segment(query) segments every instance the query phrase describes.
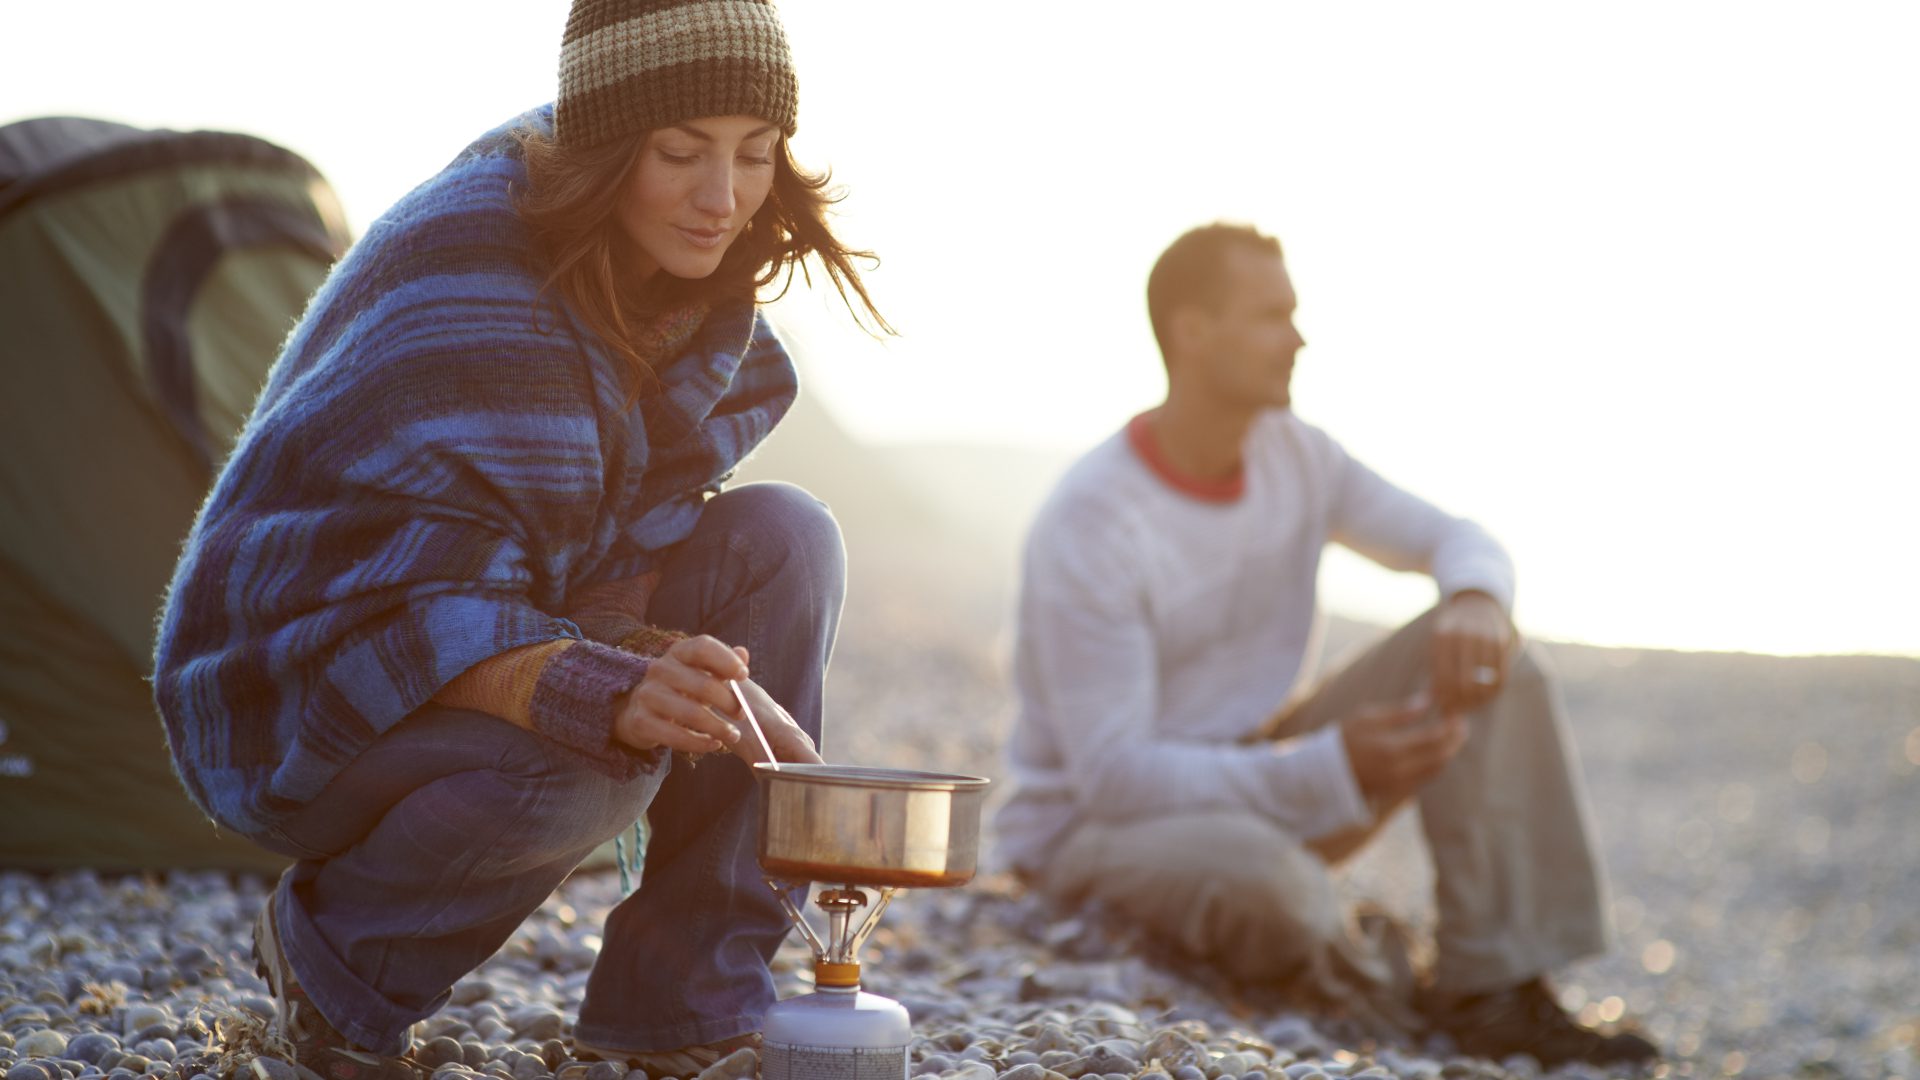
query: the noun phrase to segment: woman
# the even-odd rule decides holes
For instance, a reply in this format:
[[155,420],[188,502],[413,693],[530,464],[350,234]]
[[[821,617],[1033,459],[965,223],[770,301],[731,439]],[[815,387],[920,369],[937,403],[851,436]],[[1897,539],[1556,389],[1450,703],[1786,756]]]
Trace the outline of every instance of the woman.
[[[641,888],[611,913],[575,1031],[577,1052],[682,1076],[751,1041],[774,990],[765,965],[788,927],[754,862],[748,762],[759,756],[727,683],[739,680],[781,761],[818,761],[822,681],[842,598],[839,532],[822,505],[789,485],[753,485],[720,493],[721,481],[779,420],[796,393],[794,366],[755,310],[755,293],[811,253],[881,327],[850,260],[823,223],[823,181],[796,170],[785,145],[795,129],[796,81],[773,8],[755,0],[575,0],[563,43],[559,100],[485,136],[382,217],[336,269],[293,334],[189,538],[162,616],[154,682],[178,772],[214,821],[300,861],[281,879],[255,930],[257,952],[299,1062],[332,1080],[408,1075],[409,1026],[445,1004],[451,985],[491,954],[586,854],[646,812],[653,827]],[[695,769],[673,753],[734,752]]]

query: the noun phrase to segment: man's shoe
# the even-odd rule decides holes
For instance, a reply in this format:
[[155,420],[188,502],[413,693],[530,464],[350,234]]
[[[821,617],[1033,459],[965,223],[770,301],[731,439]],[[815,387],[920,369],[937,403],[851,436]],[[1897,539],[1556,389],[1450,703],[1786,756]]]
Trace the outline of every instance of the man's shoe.
[[[757,1057],[762,1037],[757,1033],[750,1033],[713,1043],[666,1051],[637,1051],[597,1046],[575,1040],[574,1049],[575,1057],[581,1060],[602,1060],[623,1064],[630,1069],[640,1069],[655,1080],[666,1078],[693,1078],[709,1067],[743,1050],[752,1050]],[[754,1069],[745,1069],[743,1075],[754,1076]]]
[[253,951],[257,972],[267,981],[278,1012],[271,1029],[291,1045],[295,1065],[318,1076],[319,1080],[420,1080],[427,1072],[404,1058],[388,1058],[354,1047],[346,1037],[332,1027],[297,982],[281,948],[275,916],[275,894],[270,892],[255,925]]
[[1597,1064],[1636,1065],[1659,1059],[1657,1046],[1633,1031],[1606,1033],[1582,1026],[1560,1006],[1543,979],[1534,979],[1508,990],[1468,996],[1429,1016],[1434,1026],[1450,1035],[1463,1054],[1499,1060],[1521,1052],[1532,1056],[1546,1070],[1575,1060]]

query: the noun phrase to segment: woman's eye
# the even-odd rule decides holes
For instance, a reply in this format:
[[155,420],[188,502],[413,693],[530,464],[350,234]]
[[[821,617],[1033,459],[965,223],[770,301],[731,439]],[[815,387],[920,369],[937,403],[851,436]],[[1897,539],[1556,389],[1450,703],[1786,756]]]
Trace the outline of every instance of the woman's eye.
[[773,159],[769,156],[763,156],[743,155],[740,160],[748,164],[759,166],[769,166],[773,164]]
[[658,151],[660,159],[667,163],[677,165],[688,165],[696,161],[696,155],[678,155],[662,149]]

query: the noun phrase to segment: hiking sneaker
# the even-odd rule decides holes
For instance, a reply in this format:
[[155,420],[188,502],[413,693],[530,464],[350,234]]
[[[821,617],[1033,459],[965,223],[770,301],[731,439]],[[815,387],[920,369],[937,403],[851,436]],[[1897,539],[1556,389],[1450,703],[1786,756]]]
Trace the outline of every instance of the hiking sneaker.
[[405,1058],[388,1058],[357,1048],[327,1021],[297,982],[281,947],[274,913],[277,893],[270,893],[255,924],[253,952],[257,972],[267,981],[277,1010],[271,1029],[292,1045],[295,1066],[321,1080],[421,1080],[428,1072]]
[[1608,1033],[1582,1026],[1561,1007],[1544,980],[1535,979],[1503,991],[1468,996],[1430,1016],[1434,1026],[1450,1035],[1463,1054],[1499,1060],[1520,1053],[1531,1055],[1546,1071],[1575,1060],[1597,1064],[1639,1065],[1659,1059],[1659,1049],[1643,1036],[1626,1030]]
[[689,1080],[713,1065],[744,1050],[754,1053],[755,1067],[737,1071],[736,1075],[754,1076],[762,1036],[755,1032],[708,1044],[666,1051],[637,1051],[595,1046],[575,1039],[575,1058],[586,1061],[599,1060],[623,1064],[630,1069],[640,1069],[655,1080],[666,1078]]

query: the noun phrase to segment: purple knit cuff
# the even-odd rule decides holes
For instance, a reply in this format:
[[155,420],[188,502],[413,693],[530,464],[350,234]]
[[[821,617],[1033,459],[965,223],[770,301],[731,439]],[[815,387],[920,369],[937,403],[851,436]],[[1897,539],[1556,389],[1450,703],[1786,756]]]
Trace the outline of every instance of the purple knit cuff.
[[530,704],[533,730],[586,757],[597,769],[619,778],[628,779],[641,769],[657,763],[659,750],[630,751],[611,737],[617,699],[640,683],[648,668],[648,659],[591,641],[581,641],[555,654],[543,668]]

